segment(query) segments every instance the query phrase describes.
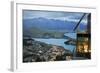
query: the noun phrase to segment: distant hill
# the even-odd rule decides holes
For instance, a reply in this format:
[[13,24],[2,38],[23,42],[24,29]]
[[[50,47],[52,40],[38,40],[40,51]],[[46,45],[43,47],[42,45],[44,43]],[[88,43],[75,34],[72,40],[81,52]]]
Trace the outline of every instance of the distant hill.
[[[30,30],[38,28],[38,29],[48,31],[54,31],[59,32],[57,31],[62,32],[69,32],[73,31],[73,30],[77,23],[75,22],[69,21],[65,21],[53,19],[48,19],[40,17],[39,18],[27,19],[23,19],[23,29],[24,33],[30,34],[34,32],[33,31],[31,32]],[[81,30],[85,30],[86,28],[86,24],[85,26],[82,22],[80,25]]]

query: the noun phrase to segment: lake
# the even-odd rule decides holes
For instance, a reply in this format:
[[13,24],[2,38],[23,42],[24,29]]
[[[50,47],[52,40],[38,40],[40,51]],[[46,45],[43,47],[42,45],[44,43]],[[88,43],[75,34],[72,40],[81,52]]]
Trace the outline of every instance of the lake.
[[71,38],[76,39],[77,35],[76,33],[65,33],[64,36],[67,36]]
[[62,46],[66,49],[70,50],[72,53],[73,51],[76,47],[77,46],[71,45],[67,45],[63,43],[68,40],[66,39],[58,39],[52,38],[48,39],[40,38],[32,38],[35,39],[37,41],[39,41],[49,44],[55,45]]
[[[47,39],[43,38],[32,38],[35,39],[37,41],[39,41],[49,44],[61,46],[65,48],[66,49],[70,50],[71,52],[75,51],[76,47],[77,46],[71,45],[67,45],[63,43],[69,39],[60,38],[62,39],[50,38]],[[64,35],[74,39],[76,39],[76,33],[65,33]]]

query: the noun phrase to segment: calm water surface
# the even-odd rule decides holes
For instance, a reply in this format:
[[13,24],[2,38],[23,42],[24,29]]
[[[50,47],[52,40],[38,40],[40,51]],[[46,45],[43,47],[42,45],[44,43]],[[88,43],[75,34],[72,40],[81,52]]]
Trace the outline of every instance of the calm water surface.
[[72,45],[67,45],[63,43],[68,40],[66,39],[56,39],[52,38],[48,39],[37,38],[33,38],[37,41],[40,41],[45,43],[55,45],[62,46],[66,49],[71,50],[69,51],[73,51],[76,47]]

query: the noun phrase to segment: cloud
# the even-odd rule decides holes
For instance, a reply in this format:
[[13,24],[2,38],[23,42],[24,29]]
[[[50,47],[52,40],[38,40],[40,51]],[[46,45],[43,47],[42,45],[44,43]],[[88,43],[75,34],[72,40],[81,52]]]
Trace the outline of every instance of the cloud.
[[[33,10],[23,10],[23,19],[28,19],[37,18],[41,17],[49,19],[53,19],[57,20],[68,21],[75,22],[79,22],[80,18],[82,17],[83,13],[73,12],[64,12],[58,11],[60,12],[54,11],[41,11],[37,10],[39,11]],[[81,23],[84,23],[86,26],[87,20],[87,16],[85,16]]]

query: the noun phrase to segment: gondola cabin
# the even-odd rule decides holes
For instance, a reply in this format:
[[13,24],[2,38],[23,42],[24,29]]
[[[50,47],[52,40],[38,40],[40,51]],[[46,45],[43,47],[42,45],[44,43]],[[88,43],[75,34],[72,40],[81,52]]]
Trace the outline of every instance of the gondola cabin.
[[89,32],[88,34],[86,33],[77,33],[77,51],[76,49],[77,55],[78,57],[82,57],[90,59],[91,57],[91,49],[90,44],[91,46],[90,41],[91,38]]

